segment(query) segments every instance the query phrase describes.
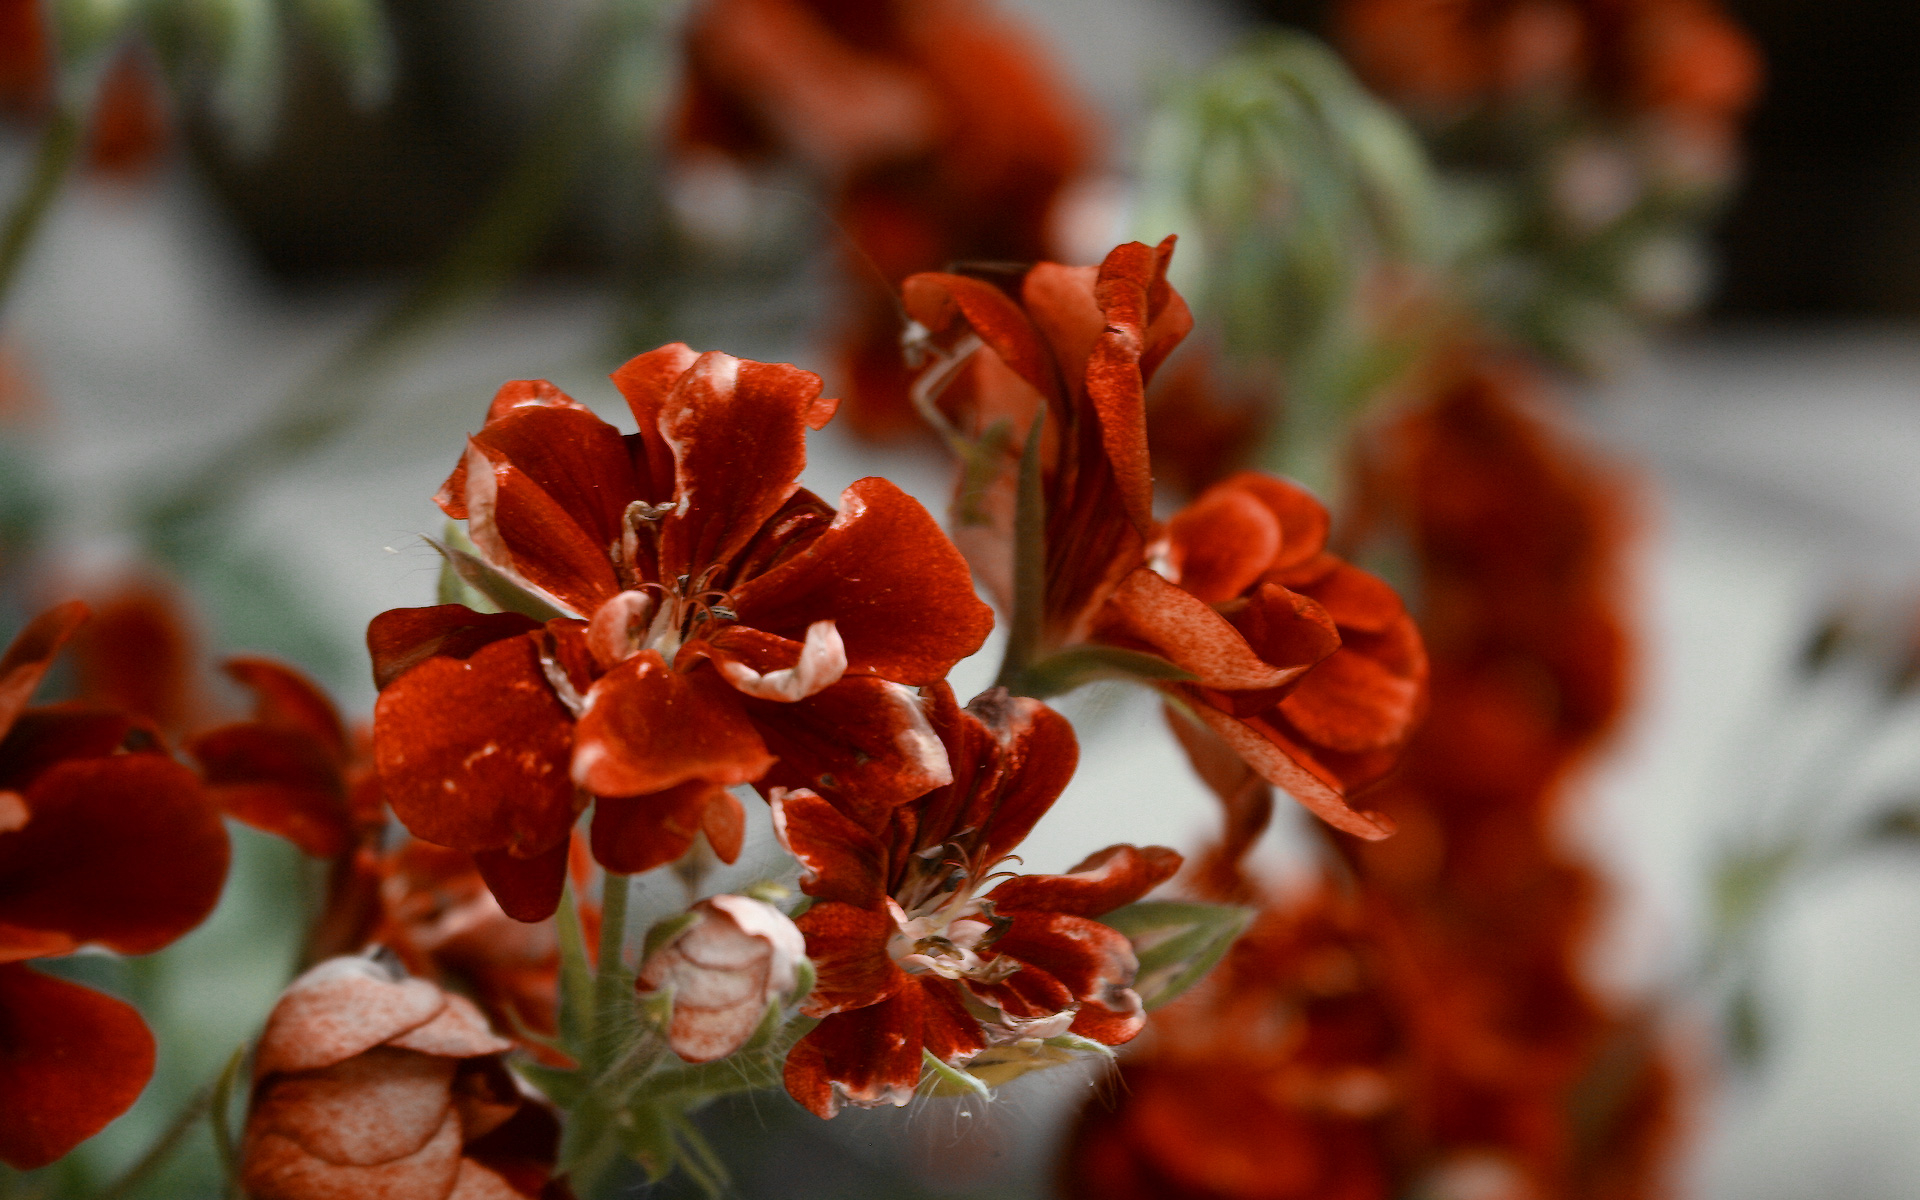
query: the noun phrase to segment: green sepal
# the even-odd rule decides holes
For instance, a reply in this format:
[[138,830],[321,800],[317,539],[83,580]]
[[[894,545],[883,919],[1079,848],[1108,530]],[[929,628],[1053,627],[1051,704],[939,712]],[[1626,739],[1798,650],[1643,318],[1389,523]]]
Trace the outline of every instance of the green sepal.
[[648,1103],[634,1104],[620,1113],[614,1124],[614,1135],[622,1153],[643,1168],[650,1183],[657,1183],[671,1173],[679,1158],[672,1119],[663,1107]]
[[1147,901],[1123,907],[1099,919],[1132,941],[1140,965],[1133,988],[1150,1011],[1171,1001],[1196,984],[1220,959],[1250,921],[1254,911],[1244,907],[1187,902]]
[[649,928],[643,941],[642,962],[685,932],[700,920],[700,913],[686,911],[658,921]]
[[429,537],[423,537],[448,562],[461,580],[505,611],[511,611],[542,622],[570,615],[477,556]]
[[1039,699],[1045,699],[1070,692],[1085,684],[1102,679],[1117,679],[1147,684],[1184,681],[1196,678],[1192,673],[1159,656],[1116,647],[1089,644],[1071,647],[1030,666],[1020,676],[1020,694]]
[[1112,1047],[1092,1039],[1069,1033],[1064,1033],[1045,1040],[1044,1045],[1078,1053],[1095,1055],[1108,1059],[1115,1057]]
[[935,1096],[953,1096],[970,1095],[985,1100],[991,1099],[991,1091],[984,1081],[964,1070],[947,1065],[929,1051],[923,1048],[923,1074],[920,1086],[927,1094]]
[[[491,600],[461,579],[451,559],[443,556],[436,583],[436,601],[440,604],[458,604],[480,612],[494,612],[500,610]],[[445,525],[442,537],[444,544],[466,553],[473,554],[474,548],[459,525],[450,520]]]
[[520,1059],[513,1063],[515,1070],[558,1107],[569,1111],[578,1108],[590,1089],[590,1083],[581,1072]]

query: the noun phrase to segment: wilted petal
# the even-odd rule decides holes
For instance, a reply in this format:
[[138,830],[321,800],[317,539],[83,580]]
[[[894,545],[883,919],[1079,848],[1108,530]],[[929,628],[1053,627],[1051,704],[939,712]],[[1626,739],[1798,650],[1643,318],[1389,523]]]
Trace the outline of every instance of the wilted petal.
[[579,785],[599,795],[628,796],[659,792],[693,780],[723,785],[751,782],[764,774],[774,759],[741,708],[741,697],[712,671],[701,666],[684,673],[671,668],[657,651],[649,650],[618,665],[594,684],[575,735],[571,775]]
[[1368,840],[1378,840],[1392,835],[1394,823],[1382,813],[1350,808],[1337,775],[1314,762],[1308,751],[1269,725],[1236,718],[1195,695],[1190,695],[1188,709],[1259,773],[1334,827]]
[[0,964],[0,1161],[18,1170],[32,1170],[57,1160],[133,1105],[154,1070],[155,1043],[137,1011],[123,1002],[84,987],[43,975],[19,964]]
[[290,984],[270,1015],[255,1056],[255,1079],[274,1073],[312,1071],[339,1063],[427,1023],[440,1013],[448,1000],[445,992],[421,979],[397,978],[393,972],[365,957],[340,957],[318,964]]

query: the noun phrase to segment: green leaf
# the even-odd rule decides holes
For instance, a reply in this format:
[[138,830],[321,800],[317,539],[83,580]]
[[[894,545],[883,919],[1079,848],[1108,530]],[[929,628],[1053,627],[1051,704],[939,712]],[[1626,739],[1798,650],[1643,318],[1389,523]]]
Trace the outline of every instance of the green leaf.
[[1115,647],[1086,644],[1071,647],[1028,667],[1020,677],[1019,694],[1042,699],[1058,696],[1100,679],[1119,679],[1148,685],[1195,679],[1194,675],[1159,656]]
[[477,556],[430,537],[423,537],[441,555],[462,581],[476,590],[504,611],[512,611],[541,622],[570,615],[520,581],[515,579]]
[[1197,983],[1220,959],[1250,921],[1254,911],[1243,907],[1187,902],[1150,901],[1133,904],[1107,914],[1100,920],[1132,941],[1140,965],[1134,987],[1149,1011],[1170,1002]]

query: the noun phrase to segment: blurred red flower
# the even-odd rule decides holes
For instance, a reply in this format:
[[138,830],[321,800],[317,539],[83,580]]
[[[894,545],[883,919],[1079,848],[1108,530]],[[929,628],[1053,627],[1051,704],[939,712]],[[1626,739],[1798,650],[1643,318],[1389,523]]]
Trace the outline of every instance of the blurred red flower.
[[1153,653],[1193,676],[1164,689],[1265,776],[1329,822],[1362,836],[1385,837],[1391,824],[1348,806],[1348,797],[1389,770],[1422,708],[1426,665],[1418,634],[1390,587],[1324,551],[1328,514],[1304,489],[1275,478],[1245,472],[1217,485],[1162,527],[1154,520],[1143,394],[1156,368],[1186,334],[1192,319],[1164,276],[1173,246],[1170,238],[1155,250],[1137,242],[1116,248],[1098,269],[1039,264],[1024,276],[1016,299],[987,281],[958,275],[924,274],[908,280],[905,299],[927,361],[916,384],[988,461],[956,502],[956,540],[1006,609],[1013,611],[1014,510],[1021,448],[1039,416],[1046,575],[1034,658],[1090,642]]
[[820,176],[831,191],[835,220],[847,239],[847,273],[859,295],[844,337],[850,419],[856,432],[895,437],[920,425],[908,400],[898,340],[898,306],[892,291],[906,276],[963,261],[1031,262],[1049,254],[1049,222],[1064,187],[1090,160],[1086,123],[1026,31],[981,0],[711,0],[697,7],[690,29],[680,136],[685,147],[719,152],[745,163],[772,158],[796,161]]
[[367,958],[334,958],[312,969],[291,984],[271,1014],[254,1059],[255,1083],[241,1155],[240,1176],[248,1194],[263,1200],[317,1200],[350,1195],[447,1200],[452,1197],[532,1197],[559,1200],[571,1193],[551,1175],[558,1154],[560,1126],[550,1109],[523,1094],[501,1057],[513,1044],[492,1034],[483,1015],[468,1001]]
[[614,375],[641,427],[626,437],[547,383],[507,384],[437,500],[449,516],[465,520],[481,561],[551,619],[446,606],[385,612],[368,629],[381,694],[374,718],[375,759],[386,800],[416,837],[469,852],[510,916],[533,921],[554,912],[565,870],[568,830],[589,796],[596,797],[592,852],[610,871],[637,872],[677,858],[702,829],[724,859],[737,854],[744,817],[727,787],[743,783],[884,792],[902,801],[947,781],[947,767],[909,688],[933,682],[982,643],[992,623],[960,556],[924,509],[888,481],[868,477],[846,488],[838,513],[795,482],[805,462],[804,432],[833,416],[817,377],[789,366],[748,362],[675,344],[637,357]]
[[85,605],[71,601],[44,613],[17,636],[0,662],[0,944],[0,1161],[27,1170],[56,1160],[133,1104],[153,1071],[154,1043],[136,1009],[114,998],[31,970],[24,960],[61,955],[93,943],[123,954],[146,954],[167,945],[203,921],[217,902],[228,869],[229,844],[219,811],[191,772],[168,757],[157,729],[124,711],[78,704],[26,707],[57,652],[88,615]]
[[953,782],[905,806],[844,794],[830,800],[805,790],[775,794],[775,829],[803,866],[802,886],[816,901],[798,920],[819,978],[802,1011],[824,1018],[788,1055],[784,1074],[789,1092],[812,1112],[831,1118],[841,1103],[905,1105],[921,1077],[924,1054],[958,1067],[995,1048],[1019,1049],[1068,1032],[1110,1045],[1131,1040],[1146,1020],[1132,985],[1138,962],[1126,937],[1092,919],[1135,900],[1178,870],[1181,856],[1163,847],[1110,846],[1062,876],[1010,876],[988,889],[1001,865],[1063,790],[1077,762],[1077,746],[1069,723],[1040,702],[992,690],[960,709],[944,683],[932,688],[933,720],[953,765]]

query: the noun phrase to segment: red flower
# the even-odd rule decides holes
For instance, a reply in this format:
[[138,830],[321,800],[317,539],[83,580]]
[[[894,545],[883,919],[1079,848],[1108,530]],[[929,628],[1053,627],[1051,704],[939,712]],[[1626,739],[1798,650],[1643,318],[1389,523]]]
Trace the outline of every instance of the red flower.
[[522,1094],[500,1057],[512,1044],[494,1035],[472,1003],[421,980],[398,977],[381,963],[365,958],[335,958],[314,968],[291,984],[269,1017],[255,1060],[255,1084],[239,1166],[243,1185],[258,1200],[326,1200],[347,1195],[449,1200],[453,1197],[561,1197],[567,1192],[549,1179],[558,1152],[559,1126],[551,1112]]
[[214,907],[225,878],[230,847],[219,814],[192,773],[162,753],[156,731],[123,712],[75,705],[26,707],[57,651],[86,617],[86,606],[72,601],[40,616],[17,637],[0,662],[0,919],[0,1160],[25,1170],[51,1163],[121,1113],[138,1097],[153,1069],[153,1042],[136,1010],[118,1000],[30,970],[23,960],[65,954],[89,943],[131,955],[156,951],[200,923]]
[[1384,583],[1324,552],[1328,515],[1310,495],[1286,481],[1244,472],[1212,488],[1162,529],[1154,522],[1143,396],[1150,375],[1191,324],[1184,305],[1164,280],[1172,239],[1155,250],[1135,242],[1115,250],[1097,271],[1040,264],[1025,276],[1018,303],[987,282],[956,275],[920,275],[908,281],[905,301],[933,357],[918,384],[988,455],[997,455],[983,493],[962,494],[957,539],[1010,608],[1016,456],[985,444],[991,429],[1004,421],[1017,447],[1040,411],[1049,414],[1041,441],[1045,511],[1045,587],[1036,658],[1088,641],[1151,652],[1194,678],[1166,689],[1262,774],[1335,826],[1365,837],[1385,837],[1391,823],[1348,806],[1348,797],[1389,770],[1422,708],[1426,667],[1418,635],[1398,599]]
[[908,688],[933,682],[980,645],[992,623],[960,557],[921,506],[881,478],[856,481],[837,512],[794,482],[804,464],[804,432],[833,416],[817,377],[789,366],[748,362],[675,344],[638,357],[614,375],[641,427],[627,437],[546,383],[507,384],[438,499],[447,514],[464,520],[484,562],[551,618],[478,613],[459,605],[392,611],[375,618],[368,635],[382,692],[375,711],[375,758],[384,792],[400,820],[422,839],[470,852],[510,915],[535,920],[555,910],[565,867],[567,834],[588,796],[598,797],[591,837],[595,857],[611,870],[634,873],[677,858],[702,828],[724,859],[737,853],[744,818],[727,787],[745,782],[882,792],[902,801],[947,781],[947,767]]
[[1058,81],[1061,74],[1038,54],[1025,30],[975,0],[710,0],[697,9],[690,25],[680,138],[690,148],[714,150],[743,161],[784,158],[811,168],[831,187],[836,223],[848,238],[847,273],[860,296],[846,336],[846,367],[852,386],[849,418],[859,433],[896,436],[916,427],[899,352],[897,307],[891,289],[908,275],[960,261],[1034,261],[1049,252],[1049,223],[1062,188],[1090,158],[1084,124]]
[[988,890],[995,871],[1060,794],[1077,762],[1077,746],[1067,721],[1039,702],[992,690],[961,710],[944,684],[934,689],[934,721],[954,767],[954,782],[908,805],[891,807],[795,791],[775,796],[776,830],[804,867],[802,886],[816,901],[798,921],[819,979],[803,1010],[824,1020],[789,1053],[784,1074],[790,1094],[819,1116],[832,1117],[842,1101],[865,1106],[907,1103],[920,1079],[924,1054],[961,1066],[990,1048],[1032,1044],[1069,1032],[1111,1045],[1129,1041],[1145,1023],[1141,1003],[1131,987],[1137,964],[1127,938],[1091,919],[1137,899],[1178,869],[1180,856],[1162,847],[1108,846],[1062,876],[1014,876]]

